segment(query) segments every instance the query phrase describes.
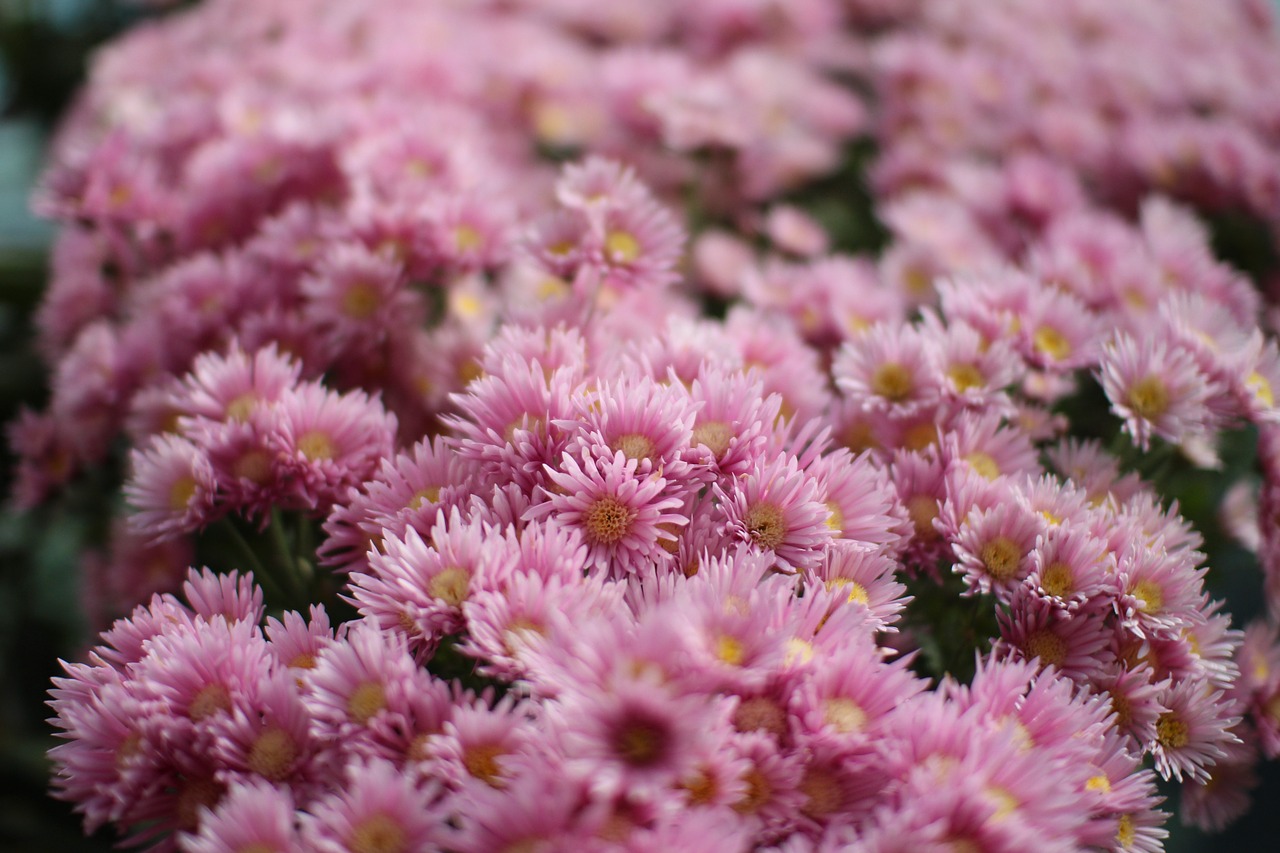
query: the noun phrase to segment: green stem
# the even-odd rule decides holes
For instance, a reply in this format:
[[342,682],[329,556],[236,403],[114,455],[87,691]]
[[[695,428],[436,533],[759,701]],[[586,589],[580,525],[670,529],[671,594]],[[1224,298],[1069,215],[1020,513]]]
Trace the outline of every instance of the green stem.
[[216,522],[239,554],[243,563],[242,567],[247,566],[253,573],[255,581],[260,585],[268,599],[277,602],[284,602],[286,598],[284,592],[259,558],[257,554],[230,517],[225,517]]
[[268,532],[274,554],[273,562],[280,575],[280,583],[286,587],[290,595],[289,603],[299,607],[308,596],[298,572],[298,567],[287,538],[283,516],[278,508],[273,507]]

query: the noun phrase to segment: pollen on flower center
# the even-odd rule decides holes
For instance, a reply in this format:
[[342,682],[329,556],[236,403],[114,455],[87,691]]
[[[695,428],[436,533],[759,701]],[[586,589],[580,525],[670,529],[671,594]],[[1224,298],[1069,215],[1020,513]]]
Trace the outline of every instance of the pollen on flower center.
[[207,685],[199,691],[188,706],[188,716],[194,721],[198,722],[207,718],[220,711],[230,711],[232,703],[229,692],[224,685],[215,683]]
[[612,450],[621,451],[628,459],[650,459],[655,451],[654,443],[645,435],[636,433],[621,435],[612,443]]
[[964,363],[958,363],[953,365],[948,369],[947,374],[957,391],[963,392],[984,385],[984,377],[975,365]]
[[347,703],[347,710],[349,718],[359,724],[364,724],[386,707],[386,697],[383,685],[377,681],[369,681],[361,684],[351,693]]
[[310,461],[332,460],[336,455],[336,448],[328,435],[321,431],[314,430],[303,434],[297,441],[298,450]]
[[1145,614],[1152,614],[1160,611],[1163,604],[1163,595],[1161,587],[1155,582],[1149,579],[1144,579],[1137,582],[1133,587],[1132,594],[1142,601],[1138,609]]
[[347,840],[347,848],[354,853],[402,853],[408,849],[406,834],[404,829],[396,820],[385,814],[374,814],[356,824]]
[[706,446],[716,458],[720,458],[727,450],[734,434],[729,424],[721,421],[709,421],[694,427],[691,444],[695,446],[700,444]]
[[605,249],[612,261],[624,263],[632,263],[640,257],[641,247],[639,240],[631,233],[621,230],[610,230],[605,239]]
[[1054,562],[1044,569],[1040,581],[1040,585],[1048,595],[1059,597],[1065,597],[1074,592],[1074,577],[1070,567],[1064,562]]
[[238,458],[232,466],[232,470],[236,477],[258,484],[265,484],[271,479],[271,461],[267,453],[261,450],[250,450]]
[[1030,657],[1039,657],[1043,663],[1060,667],[1066,658],[1067,650],[1067,645],[1065,641],[1047,629],[1042,629],[1029,635],[1024,642],[1023,651]]
[[988,480],[995,480],[1001,473],[999,466],[993,457],[985,452],[975,451],[964,457],[974,471]]
[[499,744],[483,744],[465,748],[462,757],[462,763],[470,775],[483,781],[493,787],[499,787],[503,773],[498,763],[498,758],[508,753]]
[[240,422],[247,420],[257,402],[257,396],[251,392],[247,392],[238,396],[227,405],[225,414],[228,420]]
[[441,599],[450,606],[457,607],[468,597],[471,575],[465,568],[455,567],[448,567],[436,574],[428,581],[427,588],[428,593],[435,598]]
[[484,241],[480,232],[473,226],[462,224],[453,228],[453,239],[455,248],[460,252],[474,251],[482,247]]
[[428,503],[435,504],[439,499],[441,488],[434,486],[428,486],[415,492],[409,503],[409,509],[418,509]]
[[716,643],[716,657],[723,662],[732,666],[740,666],[745,658],[744,646],[738,639],[729,635],[722,635]]
[[859,731],[865,726],[867,719],[866,714],[859,705],[850,698],[842,697],[836,697],[826,701],[824,705],[824,721],[838,731],[847,734]]
[[292,736],[282,728],[274,727],[268,729],[257,737],[250,748],[247,762],[250,769],[267,780],[276,781],[284,780],[298,755],[298,747]]
[[583,518],[586,536],[589,542],[600,545],[613,545],[620,541],[629,533],[635,512],[613,496],[605,496],[596,500],[585,512]]
[[982,546],[979,556],[988,574],[998,581],[1006,581],[1014,576],[1022,557],[1021,550],[1016,543],[1007,537],[1000,536],[993,539]]
[[1130,725],[1133,719],[1132,714],[1132,706],[1127,696],[1115,690],[1110,690],[1109,694],[1112,709],[1116,716],[1116,724],[1118,728],[1123,729]]
[[170,489],[170,508],[175,511],[186,509],[197,492],[197,484],[194,478],[187,476],[183,476],[174,482]]
[[808,798],[801,810],[810,816],[819,817],[831,814],[841,809],[844,803],[844,795],[836,776],[831,770],[811,768],[804,773],[798,788]]
[[753,543],[764,549],[773,550],[783,543],[787,533],[787,529],[781,508],[770,502],[762,502],[753,506],[748,510],[744,519],[749,536]]
[[939,507],[937,500],[929,495],[918,494],[910,497],[906,502],[909,516],[913,524],[915,535],[921,539],[930,540],[939,538],[939,534],[933,526],[933,521],[938,517]]
[[1131,815],[1127,814],[1122,814],[1119,818],[1116,839],[1120,846],[1126,848],[1130,847],[1136,838],[1136,832]]
[[198,777],[186,780],[180,783],[175,806],[175,814],[179,827],[186,830],[194,830],[199,824],[201,807],[212,809],[218,804],[226,790],[224,785],[212,778]]
[[1070,343],[1067,338],[1056,329],[1047,325],[1039,327],[1033,335],[1033,343],[1036,350],[1055,360],[1061,360],[1068,357],[1072,350]]
[[1164,748],[1177,749],[1187,746],[1189,740],[1189,730],[1187,724],[1173,712],[1164,712],[1158,719],[1156,728],[1157,740]]
[[665,756],[669,744],[666,729],[653,721],[633,719],[625,722],[615,731],[611,745],[616,755],[628,764],[637,767],[647,767],[659,763]]
[[1268,380],[1256,371],[1251,373],[1246,377],[1245,384],[1253,393],[1256,399],[1264,406],[1270,408],[1276,404],[1272,387]]
[[379,307],[380,299],[377,289],[371,284],[361,282],[348,288],[342,298],[342,309],[345,314],[356,320],[365,320],[372,316]]
[[865,605],[869,604],[869,593],[863,585],[849,578],[841,577],[836,577],[826,581],[825,585],[828,590],[847,589],[847,603],[859,603]]
[[1169,389],[1161,378],[1153,374],[1148,374],[1134,383],[1127,392],[1126,399],[1130,409],[1139,417],[1149,420],[1161,417],[1169,407]]
[[873,393],[890,401],[899,402],[907,398],[913,390],[913,378],[909,370],[901,364],[896,362],[888,362],[877,367],[871,378],[870,386]]

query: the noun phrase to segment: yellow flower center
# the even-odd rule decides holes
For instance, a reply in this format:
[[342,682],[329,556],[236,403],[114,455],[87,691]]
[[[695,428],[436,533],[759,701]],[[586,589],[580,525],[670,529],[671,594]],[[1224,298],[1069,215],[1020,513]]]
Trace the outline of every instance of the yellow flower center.
[[1074,576],[1070,566],[1063,562],[1054,562],[1044,569],[1040,581],[1040,586],[1050,595],[1062,598],[1067,596],[1074,592]]
[[503,774],[498,762],[498,758],[508,753],[502,747],[496,744],[484,744],[465,748],[463,752],[462,763],[470,775],[485,782],[492,787],[500,787]]
[[653,442],[646,436],[642,434],[631,433],[620,436],[613,443],[611,448],[615,451],[621,451],[627,458],[640,460],[651,458],[655,450]]
[[441,489],[438,487],[430,486],[416,491],[409,503],[409,508],[417,510],[427,503],[436,503],[439,499]]
[[1057,361],[1067,358],[1072,352],[1071,344],[1058,330],[1048,325],[1038,327],[1033,336],[1033,344],[1037,351]]
[[723,662],[732,666],[740,666],[745,658],[745,652],[743,644],[737,639],[728,635],[722,635],[716,643],[716,657]]
[[466,569],[454,566],[445,568],[434,576],[428,581],[427,588],[428,593],[434,597],[443,601],[452,607],[458,607],[468,597],[471,575]]
[[257,403],[257,396],[250,391],[237,397],[227,405],[225,416],[229,421],[244,422],[249,416]]
[[1031,634],[1026,638],[1023,650],[1029,657],[1038,657],[1044,664],[1058,666],[1060,667],[1066,658],[1067,650],[1067,645],[1065,641],[1047,629],[1042,629]]
[[1265,407],[1269,408],[1275,405],[1274,393],[1271,385],[1267,379],[1256,371],[1250,373],[1245,380],[1246,387],[1252,391],[1257,401]]
[[910,396],[914,386],[912,374],[905,366],[896,362],[888,362],[877,367],[872,376],[870,386],[874,394],[893,402],[900,402]]
[[1169,406],[1169,389],[1162,379],[1153,374],[1148,374],[1134,383],[1128,390],[1126,398],[1129,407],[1138,417],[1148,420],[1158,418],[1166,412]]
[[812,817],[819,817],[835,813],[842,808],[845,798],[837,777],[834,772],[826,769],[811,768],[804,773],[798,788],[807,798],[801,809],[804,813]]
[[347,709],[349,718],[356,723],[363,725],[386,707],[386,696],[382,683],[375,681],[361,683],[348,698]]
[[603,545],[614,545],[626,536],[630,530],[634,515],[632,510],[612,496],[604,496],[595,501],[584,513],[583,521],[587,540],[592,544]]
[[250,748],[247,762],[250,769],[262,777],[271,781],[279,781],[285,778],[298,756],[298,747],[291,735],[277,726],[268,729],[256,738]]
[[866,713],[851,699],[843,697],[838,697],[827,700],[824,704],[824,722],[841,733],[847,734],[859,731],[864,727],[867,721]]
[[1121,847],[1128,847],[1133,844],[1136,838],[1136,830],[1131,815],[1127,814],[1122,814],[1119,818],[1116,839]]
[[906,503],[909,516],[913,524],[915,534],[919,539],[932,540],[939,538],[939,534],[933,526],[933,521],[938,517],[939,507],[937,500],[929,495],[918,494],[910,497]]
[[184,510],[188,507],[197,490],[197,484],[194,478],[190,476],[182,476],[171,485],[169,499],[170,509],[174,511]]
[[1189,730],[1187,724],[1173,712],[1164,712],[1158,719],[1156,729],[1158,742],[1167,749],[1179,749],[1185,747],[1189,741]]
[[396,821],[386,814],[375,814],[365,819],[354,826],[347,840],[347,846],[351,853],[404,853],[409,849],[404,828]]
[[956,390],[960,392],[964,392],[973,388],[981,387],[985,381],[982,374],[975,365],[967,363],[958,363],[949,367],[947,374]]
[[471,225],[462,224],[453,228],[453,239],[456,250],[461,253],[475,251],[482,247],[484,242],[480,231]]
[[324,431],[308,431],[298,438],[297,444],[298,450],[310,461],[332,460],[336,455],[336,449],[330,437]]
[[974,471],[987,480],[995,480],[1001,473],[999,465],[991,455],[980,451],[974,451],[964,457]]
[[225,686],[216,683],[207,685],[199,691],[188,706],[188,715],[191,720],[198,722],[206,719],[216,713],[230,710],[232,705],[229,692]]
[[740,732],[761,730],[769,733],[776,737],[781,737],[787,733],[788,728],[786,711],[776,702],[768,697],[760,696],[742,700],[735,709],[732,720],[735,729]]
[[640,256],[642,248],[638,239],[631,233],[621,230],[610,230],[606,236],[605,241],[605,249],[611,260],[622,263],[631,263],[637,260]]
[[237,477],[260,485],[268,482],[271,478],[271,460],[267,453],[261,450],[250,450],[239,457],[232,466],[233,474]]
[[825,585],[828,590],[843,589],[848,589],[847,603],[869,604],[869,594],[865,587],[852,579],[843,577],[836,577],[826,581]]
[[358,283],[348,288],[342,298],[342,309],[345,314],[356,320],[364,320],[369,318],[377,311],[381,300],[377,289],[369,283]]
[[1163,604],[1163,593],[1161,587],[1155,582],[1149,579],[1144,579],[1137,582],[1132,589],[1132,594],[1142,601],[1138,609],[1145,614],[1152,614],[1160,611]]
[[987,573],[996,580],[1003,582],[1014,577],[1023,556],[1020,547],[1012,540],[1003,536],[999,536],[984,544],[979,555]]
[[764,549],[774,550],[783,543],[788,531],[781,508],[770,502],[761,502],[751,507],[746,514],[745,521],[749,536],[753,543]]
[[1104,794],[1110,793],[1112,787],[1106,774],[1098,774],[1088,779],[1085,786],[1087,790],[1094,791]]
[[727,450],[734,435],[733,431],[729,424],[722,421],[707,421],[694,428],[691,442],[692,446],[705,445],[718,460]]

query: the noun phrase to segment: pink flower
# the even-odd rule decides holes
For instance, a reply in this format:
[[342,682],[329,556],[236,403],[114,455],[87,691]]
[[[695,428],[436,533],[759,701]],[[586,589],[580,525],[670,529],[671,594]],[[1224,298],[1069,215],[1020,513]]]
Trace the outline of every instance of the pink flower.
[[344,853],[368,850],[403,852],[434,849],[444,843],[450,833],[446,823],[447,815],[440,807],[437,788],[419,784],[388,761],[374,759],[349,765],[344,786],[313,805],[303,817],[300,836],[305,847],[318,853]]
[[823,547],[832,539],[832,531],[826,524],[830,512],[818,499],[817,482],[799,469],[793,457],[782,452],[770,460],[760,459],[748,474],[728,489],[718,484],[712,486],[728,531],[734,538],[771,557],[781,571],[790,572],[813,568],[820,562]]
[[1213,765],[1227,756],[1226,747],[1240,740],[1232,730],[1240,720],[1221,693],[1208,687],[1202,679],[1188,678],[1176,683],[1167,683],[1159,701],[1169,710],[1162,712],[1156,722],[1154,741],[1147,745],[1155,761],[1156,769],[1164,779],[1175,778],[1181,782],[1184,774],[1191,780],[1205,781],[1211,778]]
[[298,835],[295,802],[289,791],[261,781],[248,781],[235,784],[211,812],[203,818],[198,833],[184,834],[180,839],[181,849],[190,853],[238,853],[245,850],[260,850],[275,853],[304,853],[305,849]]
[[1114,410],[1124,421],[1125,429],[1142,449],[1148,448],[1153,435],[1178,444],[1204,432],[1215,422],[1207,407],[1208,401],[1215,390],[1197,367],[1190,354],[1159,339],[1137,339],[1120,333],[1104,348],[1100,366],[1101,381]]
[[143,450],[135,448],[130,454],[131,476],[125,487],[125,494],[134,511],[129,523],[134,532],[153,541],[165,541],[202,528],[218,517],[215,508],[217,488],[213,467],[207,455],[194,443],[179,436],[165,434],[153,438]]
[[623,576],[669,560],[671,556],[662,543],[674,542],[673,530],[683,527],[687,519],[673,511],[681,506],[681,499],[666,494],[666,481],[655,473],[642,476],[638,470],[639,460],[627,456],[623,451],[609,452],[603,448],[583,447],[580,459],[568,452],[563,455],[558,469],[547,466],[547,477],[555,487],[543,502],[533,505],[524,516],[532,521],[554,513],[560,523],[578,529],[587,545],[589,564],[594,570],[617,576]]

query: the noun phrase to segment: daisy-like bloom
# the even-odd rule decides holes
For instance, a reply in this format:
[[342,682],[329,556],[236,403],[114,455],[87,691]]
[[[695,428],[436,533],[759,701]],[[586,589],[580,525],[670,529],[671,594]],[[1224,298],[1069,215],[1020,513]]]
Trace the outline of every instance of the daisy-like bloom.
[[833,593],[845,595],[849,604],[857,604],[865,607],[874,625],[881,630],[894,631],[892,624],[912,598],[904,595],[907,587],[896,580],[897,562],[879,551],[856,543],[837,540],[827,549],[823,563],[812,572],[816,580]]
[[1118,556],[1117,569],[1120,595],[1114,606],[1128,629],[1145,638],[1176,638],[1180,631],[1204,622],[1202,606],[1205,598],[1202,587],[1206,568],[1195,568],[1195,561],[1200,555],[1196,552],[1167,550],[1161,538],[1151,542],[1134,541]]
[[419,295],[405,287],[403,269],[399,261],[371,250],[358,242],[350,241],[330,245],[310,274],[302,279],[300,288],[303,299],[302,315],[322,337],[324,350],[330,359],[349,358],[368,358],[376,346],[385,340],[389,330],[418,322],[425,312]]
[[1041,471],[1036,450],[1029,435],[1023,430],[1011,425],[1006,425],[998,414],[988,411],[966,411],[956,415],[940,445],[942,459],[949,465],[963,465],[989,480],[1002,476],[1039,475]]
[[821,456],[806,465],[806,473],[815,478],[829,512],[826,523],[837,539],[850,540],[875,546],[887,553],[898,553],[903,549],[907,523],[905,514],[892,498],[893,493],[886,473],[865,457],[854,458],[846,448],[840,448]]
[[314,722],[315,735],[321,739],[332,739],[339,742],[370,741],[379,723],[406,718],[411,702],[411,696],[425,675],[415,664],[402,635],[381,631],[371,622],[355,622],[342,638],[318,651],[313,669],[297,671],[307,687],[303,693],[307,709]]
[[1166,682],[1159,701],[1167,709],[1161,713],[1156,723],[1156,738],[1146,746],[1152,754],[1157,772],[1167,780],[1173,777],[1182,782],[1184,773],[1190,780],[1204,781],[1211,777],[1213,765],[1227,757],[1226,747],[1241,740],[1232,730],[1242,719],[1234,714],[1235,707],[1219,691],[1213,690],[1202,678],[1187,678],[1176,683]]
[[908,659],[902,658],[887,664],[869,634],[864,634],[828,658],[790,695],[789,710],[798,723],[798,737],[817,754],[848,752],[862,747],[873,748],[883,718],[927,686],[924,681],[914,676],[907,667]]
[[1255,747],[1243,742],[1223,745],[1227,755],[1214,765],[1204,784],[1182,786],[1178,812],[1186,822],[1207,832],[1220,832],[1247,812],[1253,803],[1252,791],[1261,783],[1255,768],[1258,758]]
[[188,629],[170,631],[151,638],[146,656],[135,665],[130,674],[147,696],[164,702],[171,714],[200,724],[231,713],[234,709],[255,707],[261,686],[265,683],[274,662],[256,624],[215,619],[211,621],[197,620]]
[[[516,574],[500,591],[482,590],[463,603],[463,613],[467,627],[466,638],[458,650],[478,659],[477,672],[506,681],[525,676],[524,651],[530,646],[544,641],[555,615],[564,617],[572,623],[610,614],[622,607],[621,586],[606,582],[599,574],[579,579],[556,577],[545,578],[537,573]],[[585,560],[576,571],[580,576],[585,566]]]
[[1165,709],[1158,703],[1163,688],[1155,682],[1151,667],[1143,663],[1136,663],[1130,667],[1118,660],[1115,664],[1107,667],[1102,675],[1092,681],[1092,687],[1098,694],[1106,697],[1114,717],[1114,729],[1126,739],[1127,749],[1140,755],[1154,739],[1156,721]]
[[773,314],[746,304],[740,304],[731,308],[724,322],[724,328],[738,349],[744,366],[759,370],[767,393],[776,393],[782,397],[782,416],[802,423],[820,416],[831,403],[832,398],[826,373],[819,362],[819,353],[807,345],[792,323],[779,323]]
[[228,780],[235,779],[237,784],[253,783],[260,780],[292,790],[301,802],[323,790],[328,780],[324,777],[332,770],[322,745],[310,731],[310,717],[303,702],[297,680],[285,669],[275,671],[259,690],[256,706],[250,709],[236,708],[231,715],[215,723],[217,736],[212,750]]
[[448,849],[464,853],[490,853],[494,851],[527,851],[531,853],[554,853],[558,850],[585,849],[586,841],[578,826],[581,808],[587,799],[585,785],[566,778],[559,762],[552,757],[544,757],[543,763],[517,775],[500,790],[483,784],[467,790],[467,797],[451,800],[459,826],[448,842]]
[[300,387],[273,406],[268,417],[267,444],[275,454],[274,463],[282,479],[290,485],[293,501],[300,508],[324,511],[351,488],[370,478],[382,458],[392,455],[396,433],[396,419],[376,400],[361,392],[335,393],[318,384],[308,384]]
[[680,691],[675,685],[663,682],[651,671],[641,671],[629,678],[614,678],[607,688],[591,683],[566,684],[555,701],[544,706],[547,724],[565,757],[565,769],[572,779],[582,779],[598,797],[628,792],[632,795],[672,787],[694,770],[699,753],[698,743],[718,743],[729,736],[726,700],[712,701],[705,695]]
[[987,341],[977,330],[962,322],[945,324],[936,312],[925,311],[920,329],[926,336],[935,370],[942,375],[941,386],[944,392],[970,407],[1008,407],[1007,390],[1025,374],[1025,365],[1005,340]]
[[219,575],[208,569],[198,570],[192,567],[182,585],[183,597],[195,615],[209,621],[220,618],[230,622],[242,621],[254,625],[260,624],[263,614],[263,594],[261,588],[255,585],[251,573],[241,574],[235,572]]
[[217,481],[209,457],[194,443],[177,435],[163,434],[152,438],[145,447],[133,449],[130,454],[131,473],[125,485],[126,498],[133,509],[129,522],[131,531],[154,542],[170,540],[204,527],[216,518]]
[[405,633],[416,655],[429,656],[442,636],[458,632],[464,627],[462,606],[479,588],[500,588],[516,563],[518,552],[515,543],[478,520],[465,521],[457,507],[446,517],[439,518],[427,541],[410,527],[403,538],[387,536],[381,551],[369,554],[370,573],[355,573],[350,580],[351,596],[363,615],[376,621],[384,630]]
[[470,384],[464,394],[452,395],[451,399],[459,414],[442,418],[458,437],[457,453],[482,465],[495,482],[513,481],[528,491],[543,481],[544,465],[557,463],[567,437],[555,423],[574,417],[572,400],[578,396],[581,377],[574,367],[551,368],[549,374],[537,359],[527,360],[517,354],[494,359],[486,358],[485,373]]
[[588,261],[598,266],[601,286],[617,290],[654,290],[673,283],[680,278],[675,268],[683,253],[686,233],[673,214],[646,193],[645,197],[623,206],[610,205],[600,210],[589,210],[590,231],[583,248]]
[[1034,594],[1046,601],[1074,612],[1105,596],[1107,605],[1118,591],[1114,559],[1103,541],[1095,538],[1086,531],[1071,527],[1056,527],[1048,530],[1031,555],[1032,570],[1024,582]]
[[962,574],[968,590],[984,594],[994,594],[1006,603],[1033,568],[1031,557],[1043,528],[1039,519],[1015,503],[1005,503],[991,509],[971,511],[961,526],[952,547],[958,560],[952,570]]
[[673,380],[661,385],[649,377],[624,374],[618,381],[604,384],[578,401],[582,409],[580,419],[587,433],[595,433],[609,449],[641,462],[643,468],[654,471],[669,479],[680,475],[683,461],[682,455],[690,444],[696,409],[686,388]]
[[1001,645],[1005,651],[1025,660],[1038,658],[1042,667],[1052,666],[1063,675],[1078,681],[1089,681],[1100,677],[1105,664],[1104,653],[1110,640],[1111,633],[1100,613],[1082,610],[1070,614],[1045,602],[1023,587],[1011,598],[1008,612],[998,612],[1001,634]]
[[280,619],[268,616],[264,630],[272,654],[281,666],[294,670],[312,670],[321,651],[334,642],[334,632],[330,625],[328,614],[320,605],[312,605],[308,621],[300,614],[291,610],[283,613]]
[[1018,317],[1020,331],[1014,342],[1032,365],[1054,372],[1066,371],[1095,363],[1101,325],[1095,315],[1075,296],[1055,288],[1042,287],[1029,292],[1027,303]]
[[642,477],[638,472],[639,461],[621,451],[609,452],[604,448],[584,447],[579,459],[566,451],[556,469],[547,465],[546,476],[555,487],[543,502],[533,505],[525,513],[526,520],[532,521],[553,514],[560,523],[579,530],[589,550],[588,563],[594,570],[620,577],[669,560],[671,555],[662,544],[676,541],[672,531],[686,525],[687,518],[674,511],[682,508],[682,499],[666,493],[666,480],[655,474]]
[[449,834],[437,787],[419,783],[388,761],[374,759],[366,761],[357,761],[348,766],[346,784],[312,805],[302,817],[300,836],[305,847],[318,853],[401,853],[437,849],[445,843]]
[[274,402],[300,383],[301,366],[297,361],[279,352],[274,343],[251,354],[234,343],[225,353],[204,352],[199,355],[177,389],[169,395],[168,404],[176,415],[209,419],[216,422],[245,421],[256,408]]
[[941,534],[937,526],[946,487],[943,468],[935,461],[913,452],[899,451],[893,457],[890,469],[890,479],[897,489],[900,501],[906,510],[911,525],[912,539],[907,552],[908,564],[932,573],[939,557],[949,552],[950,544]]
[[507,248],[512,242],[510,232],[515,220],[515,211],[491,186],[471,188],[442,198],[437,196],[428,201],[422,213],[427,225],[427,238],[431,247],[432,260],[449,275],[493,269],[506,259]]
[[1230,388],[1240,410],[1246,418],[1256,423],[1276,423],[1280,418],[1276,397],[1280,392],[1280,349],[1275,340],[1256,332],[1240,355],[1232,360]]
[[780,413],[782,398],[776,394],[766,394],[758,373],[749,373],[717,367],[706,362],[697,371],[691,385],[690,396],[698,408],[689,445],[722,476],[744,475],[755,464],[757,457],[763,453]]
[[1192,355],[1182,348],[1160,338],[1143,337],[1139,340],[1121,332],[1103,348],[1099,371],[1100,380],[1115,413],[1124,420],[1125,429],[1142,449],[1148,449],[1153,436],[1175,443],[1180,443],[1206,432],[1214,425],[1214,416],[1207,406],[1210,398],[1216,391],[1209,379],[1198,368]]
[[248,850],[258,853],[303,853],[306,849],[299,839],[296,821],[295,801],[288,788],[280,788],[264,780],[240,781],[232,787],[212,811],[204,816],[197,833],[181,835],[179,842],[182,850],[192,853],[241,853]]
[[779,569],[788,572],[815,568],[821,559],[824,546],[832,540],[832,532],[826,523],[831,513],[820,500],[816,481],[800,469],[794,457],[780,452],[770,460],[760,458],[749,474],[727,489],[716,483],[712,487],[725,521],[727,531],[736,539],[763,553],[769,554]]
[[938,378],[930,363],[930,350],[923,335],[916,327],[886,323],[877,325],[845,344],[836,355],[832,368],[837,387],[850,399],[857,401],[867,410],[891,412],[895,417],[907,417],[936,406],[941,390]]
[[479,786],[502,789],[516,772],[509,759],[528,751],[528,746],[540,736],[536,705],[518,701],[510,693],[494,704],[487,692],[485,696],[455,699],[448,718],[442,725],[440,731],[425,738],[419,751],[422,762],[418,769],[426,777],[439,780],[464,797]]

